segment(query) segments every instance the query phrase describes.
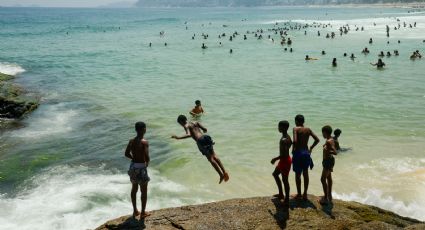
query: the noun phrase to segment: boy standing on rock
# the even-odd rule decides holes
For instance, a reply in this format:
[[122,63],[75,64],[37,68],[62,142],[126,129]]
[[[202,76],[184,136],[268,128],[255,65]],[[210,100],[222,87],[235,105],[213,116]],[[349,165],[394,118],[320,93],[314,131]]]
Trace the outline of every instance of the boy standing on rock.
[[[131,160],[130,169],[129,167],[128,173],[130,180],[132,184],[131,195],[131,199],[133,207],[133,217],[140,215],[140,218],[145,218],[151,214],[145,211],[147,200],[147,189],[148,183],[150,179],[148,175],[147,168],[150,161],[149,154],[149,145],[148,140],[144,139],[144,135],[146,132],[146,124],[143,122],[138,122],[135,124],[135,128],[137,135],[135,138],[130,140],[125,151],[125,156]],[[137,208],[136,201],[136,197],[138,190],[139,185],[141,190],[141,194],[142,212],[140,213]]]
[[[296,176],[297,195],[294,197],[297,199],[302,199],[307,200],[307,192],[309,183],[309,179],[308,168],[313,168],[313,162],[311,158],[311,153],[314,147],[319,143],[319,139],[313,132],[310,128],[304,126],[304,116],[299,114],[295,118],[295,122],[296,126],[293,130],[293,156],[292,160],[293,166],[293,171],[295,172]],[[301,174],[303,174],[304,184],[304,192],[301,197]],[[314,139],[314,143],[308,149],[308,144],[310,136]]]
[[[279,162],[272,175],[277,183],[279,193],[276,195],[280,199],[284,199],[284,204],[289,204],[290,186],[289,187],[288,177],[291,167],[292,162],[291,158],[289,154],[289,150],[292,144],[291,138],[287,133],[289,126],[289,121],[280,121],[278,125],[278,129],[281,134],[282,132],[282,136],[279,142],[279,146],[280,156],[276,157],[271,160],[271,164],[274,164],[279,158]],[[285,192],[285,197],[283,194],[282,189],[282,185],[280,181],[279,174],[282,174],[282,182],[284,186]]]
[[335,141],[332,137],[332,127],[327,125],[322,128],[322,134],[326,141],[326,142],[323,146],[323,159],[322,163],[323,169],[321,179],[322,186],[323,188],[324,196],[319,200],[320,204],[324,205],[328,204],[328,202],[332,203],[332,177],[331,173],[333,172],[333,168],[335,164],[335,160],[333,155],[337,155],[337,151],[335,147]]

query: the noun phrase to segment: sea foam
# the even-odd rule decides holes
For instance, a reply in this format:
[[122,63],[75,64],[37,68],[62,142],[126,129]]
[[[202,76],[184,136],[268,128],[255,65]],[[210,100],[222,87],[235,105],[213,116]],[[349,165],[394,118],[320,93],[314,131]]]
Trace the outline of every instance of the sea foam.
[[[6,229],[92,229],[102,224],[106,221],[124,215],[131,214],[132,210],[130,198],[131,185],[127,175],[113,170],[108,170],[103,166],[94,168],[85,166],[57,166],[29,179],[26,187],[12,197],[0,194],[0,227]],[[165,207],[180,206],[186,204],[168,191],[162,191],[163,186],[167,185],[167,190],[174,190],[179,191],[184,189],[182,185],[172,182],[161,176],[153,169],[149,169],[151,180],[149,187],[147,208],[150,210]],[[176,186],[175,190],[169,187]],[[140,200],[137,204],[140,208]]]
[[16,64],[10,63],[1,63],[0,61],[0,73],[6,74],[14,76],[21,73],[25,72],[25,69],[20,66]]
[[404,202],[396,199],[394,197],[385,195],[383,192],[377,189],[371,189],[364,191],[360,192],[344,193],[343,194],[333,193],[333,197],[339,199],[349,201],[354,201],[375,206],[388,210],[392,211],[400,215],[409,217],[417,219],[424,221],[425,219],[425,204],[423,201],[419,200],[409,203]]

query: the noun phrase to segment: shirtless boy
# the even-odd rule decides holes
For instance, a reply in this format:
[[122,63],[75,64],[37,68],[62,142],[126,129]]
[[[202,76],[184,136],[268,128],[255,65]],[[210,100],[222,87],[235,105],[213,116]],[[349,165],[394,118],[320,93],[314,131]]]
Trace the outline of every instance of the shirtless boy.
[[[125,151],[125,156],[131,160],[130,167],[128,171],[132,185],[131,194],[131,199],[133,207],[133,217],[140,215],[140,218],[144,218],[150,215],[149,213],[145,211],[147,200],[147,189],[148,183],[150,179],[148,175],[147,168],[150,161],[149,154],[149,145],[148,140],[144,139],[144,135],[146,132],[146,124],[143,122],[138,122],[135,124],[135,128],[137,135],[136,137],[130,140]],[[136,197],[138,190],[139,185],[141,190],[141,194],[142,212],[140,213],[137,208],[136,201]]]
[[177,122],[183,127],[185,131],[185,135],[179,136],[173,135],[172,138],[177,139],[185,139],[191,137],[194,139],[197,144],[199,150],[208,160],[220,176],[219,183],[220,185],[224,179],[225,183],[229,180],[229,176],[225,169],[220,160],[214,151],[213,146],[215,144],[210,136],[206,134],[207,130],[201,123],[197,122],[188,122],[186,116],[182,115],[177,117]]
[[[270,164],[274,164],[278,160],[280,161],[272,174],[277,184],[279,193],[276,195],[280,199],[284,199],[284,204],[289,204],[289,200],[290,188],[288,180],[288,176],[290,171],[292,162],[291,158],[289,154],[289,150],[292,144],[292,141],[290,137],[287,132],[289,127],[289,121],[280,121],[278,125],[278,129],[282,136],[279,141],[279,152],[280,152],[279,156],[272,159]],[[285,190],[285,197],[283,194],[282,189],[282,185],[280,181],[279,174],[282,174],[282,182],[284,186]]]
[[335,147],[335,140],[331,136],[332,132],[332,128],[329,126],[323,126],[322,131],[323,136],[327,142],[323,146],[323,162],[322,160],[323,169],[321,179],[322,186],[323,188],[324,196],[319,200],[320,204],[325,205],[329,202],[333,203],[332,202],[332,175],[333,169],[335,162],[333,155],[337,155],[337,151]]
[[200,100],[196,100],[195,103],[195,107],[191,110],[190,114],[193,116],[197,116],[203,114],[204,112],[203,108],[202,107],[201,102]]
[[[309,182],[309,178],[308,169],[313,167],[313,163],[310,155],[314,147],[319,143],[319,139],[313,132],[310,128],[304,126],[304,115],[297,115],[295,118],[296,127],[293,128],[293,148],[292,152],[293,156],[292,160],[293,166],[293,170],[296,175],[295,179],[296,179],[297,192],[296,199],[302,198],[307,201],[307,194]],[[301,197],[301,174],[303,174],[304,184],[304,192]],[[310,136],[314,139],[314,143],[308,149],[308,144]]]

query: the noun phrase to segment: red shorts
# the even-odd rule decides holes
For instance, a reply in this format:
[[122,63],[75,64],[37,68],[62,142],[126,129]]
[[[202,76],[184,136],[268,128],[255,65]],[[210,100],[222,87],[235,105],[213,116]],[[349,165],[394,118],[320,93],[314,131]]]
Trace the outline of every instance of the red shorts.
[[291,168],[292,160],[290,156],[289,155],[286,157],[281,157],[279,160],[278,164],[276,168],[283,174],[281,175],[288,176]]

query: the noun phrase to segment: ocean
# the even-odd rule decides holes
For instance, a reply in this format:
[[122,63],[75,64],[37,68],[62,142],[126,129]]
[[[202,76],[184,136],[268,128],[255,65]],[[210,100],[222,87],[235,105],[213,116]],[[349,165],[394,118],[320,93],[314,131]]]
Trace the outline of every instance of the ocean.
[[[266,7],[262,8],[164,8],[150,9],[0,8],[0,72],[15,75],[15,81],[41,100],[41,106],[22,121],[22,127],[2,132],[0,139],[0,229],[92,229],[113,218],[132,213],[130,198],[131,185],[127,173],[129,162],[124,156],[125,146],[134,135],[134,122],[141,120],[146,122],[151,157],[148,210],[236,198],[273,195],[277,192],[270,160],[278,154],[278,121],[287,119],[293,128],[295,114],[304,114],[307,125],[321,138],[321,126],[328,125],[342,130],[340,142],[345,151],[336,156],[334,172],[334,198],[357,201],[390,210],[404,216],[425,220],[425,96],[424,59],[409,60],[412,51],[424,52],[425,12],[403,8],[345,7]],[[218,185],[218,176],[208,162],[199,152],[193,140],[172,140],[171,135],[184,133],[176,121],[178,114],[188,114],[197,99],[202,101],[206,114],[199,119],[208,129],[216,144],[215,149],[230,175],[230,182]],[[309,194],[322,195],[320,180],[322,152],[320,142],[312,154],[315,166],[311,172]],[[293,52],[285,51],[279,36],[269,29],[298,24],[311,24],[307,29],[287,31],[293,42]],[[381,71],[368,63],[377,61],[380,50],[384,52],[398,50],[401,55],[382,58],[386,65]],[[338,27],[349,24],[350,31],[340,37]],[[295,193],[294,173],[290,172],[291,193]],[[254,32],[264,29],[263,39],[256,39]],[[327,39],[325,35],[335,31],[335,39]],[[360,52],[367,46],[371,52],[367,56]],[[357,58],[344,57],[342,53],[354,53]],[[338,67],[331,67],[332,58],[337,58]],[[390,38],[386,36],[385,25],[390,25]],[[306,55],[319,59],[314,61],[304,61]],[[230,41],[228,37],[236,31],[240,34]],[[400,30],[392,29],[401,22]],[[201,33],[208,34],[208,39],[203,39]],[[209,48],[201,49],[202,42]],[[226,32],[226,38],[217,37]],[[373,45],[367,42],[373,37]]]

